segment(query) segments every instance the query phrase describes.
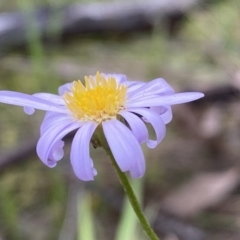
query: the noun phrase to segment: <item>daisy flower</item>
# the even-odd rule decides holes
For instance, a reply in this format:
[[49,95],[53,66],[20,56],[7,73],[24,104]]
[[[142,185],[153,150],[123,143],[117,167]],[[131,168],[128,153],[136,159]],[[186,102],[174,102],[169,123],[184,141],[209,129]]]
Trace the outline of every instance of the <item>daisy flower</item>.
[[[142,177],[145,172],[145,160],[140,144],[145,143],[150,148],[154,148],[161,142],[165,135],[166,131],[166,124],[170,122],[172,118],[172,114],[171,105],[189,102],[205,96],[201,93],[196,92],[180,93],[175,93],[171,86],[163,79],[159,78],[146,83],[134,81],[128,81],[125,75],[117,74],[104,74],[97,72],[96,76],[91,76],[85,77],[85,85],[79,80],[59,87],[59,95],[47,93],[38,93],[31,95],[10,91],[0,91],[0,102],[24,107],[24,111],[28,114],[34,113],[35,109],[43,110],[47,112],[40,128],[40,138],[37,144],[37,153],[42,162],[49,167],[55,167],[58,161],[63,157],[64,153],[63,149],[64,143],[62,139],[70,132],[77,130],[73,139],[71,149],[70,158],[73,169],[78,178],[85,181],[93,180],[97,172],[95,168],[89,152],[90,143],[94,138],[94,134],[100,126],[103,132],[110,149],[121,171],[126,173],[128,170],[133,178],[137,178]],[[150,123],[155,132],[155,139],[150,139],[147,130],[146,123]]]

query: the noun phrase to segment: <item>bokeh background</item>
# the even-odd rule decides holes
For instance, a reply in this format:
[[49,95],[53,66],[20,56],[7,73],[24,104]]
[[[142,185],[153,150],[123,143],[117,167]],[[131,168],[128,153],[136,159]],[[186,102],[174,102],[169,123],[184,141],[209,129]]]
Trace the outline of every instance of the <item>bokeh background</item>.
[[[147,169],[144,179],[131,182],[142,201],[144,209],[156,232],[164,240],[240,240],[240,180],[239,176],[240,154],[240,30],[240,0],[218,0],[120,1],[107,1],[25,0],[0,1],[0,89],[4,89],[29,93],[42,92],[56,93],[59,85],[94,74],[98,71],[108,73],[123,73],[133,80],[148,81],[160,77],[164,78],[178,91],[203,91],[206,95],[205,99],[192,103],[173,107],[173,120],[167,127],[167,136],[155,150],[145,150]],[[98,172],[94,181],[85,183],[78,180],[73,174],[69,160],[69,151],[71,144],[71,136],[66,139],[65,156],[53,170],[43,165],[36,155],[35,148],[39,133],[39,126],[45,113],[39,111],[31,116],[25,115],[21,108],[8,105],[0,104],[0,240],[32,239],[37,240],[70,240],[115,239],[146,239],[137,222],[136,218],[124,203],[124,193],[109,160],[101,149],[90,149]]]

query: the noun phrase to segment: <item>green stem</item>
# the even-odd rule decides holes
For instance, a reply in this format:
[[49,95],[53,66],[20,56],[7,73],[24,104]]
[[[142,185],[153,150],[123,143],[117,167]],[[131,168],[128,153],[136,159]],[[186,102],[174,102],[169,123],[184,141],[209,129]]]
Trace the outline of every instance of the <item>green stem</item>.
[[101,144],[101,145],[109,156],[114,167],[117,173],[121,183],[123,185],[124,191],[125,191],[134,210],[143,228],[150,240],[160,240],[155,233],[151,227],[150,224],[146,218],[135,195],[127,177],[125,173],[123,172],[122,172],[114,158],[114,157],[109,147],[103,132],[102,128],[99,128],[97,132],[98,134],[98,138]]

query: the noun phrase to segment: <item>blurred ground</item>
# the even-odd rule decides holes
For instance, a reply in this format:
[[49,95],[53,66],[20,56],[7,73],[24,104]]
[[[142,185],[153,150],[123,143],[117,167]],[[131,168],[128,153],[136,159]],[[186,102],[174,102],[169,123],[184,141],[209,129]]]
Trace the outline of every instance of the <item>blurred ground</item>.
[[[158,77],[163,77],[178,91],[190,90],[206,92],[210,94],[221,87],[226,90],[228,86],[233,86],[235,90],[230,93],[231,97],[227,99],[224,92],[214,100],[177,106],[173,107],[174,119],[168,126],[167,136],[157,148],[147,152],[147,168],[145,180],[144,199],[145,208],[152,212],[160,208],[159,216],[166,218],[156,218],[156,222],[161,222],[156,227],[163,239],[196,240],[204,239],[219,240],[240,240],[240,202],[239,173],[240,123],[238,91],[240,87],[240,4],[238,0],[216,1],[205,1],[184,15],[183,21],[174,35],[170,34],[169,29],[163,24],[156,24],[153,30],[125,35],[93,36],[77,37],[44,45],[39,41],[34,41],[26,48],[18,48],[8,52],[0,60],[0,88],[30,93],[39,92],[56,92],[59,85],[99,71],[109,73],[123,73],[133,80],[148,81]],[[61,235],[66,219],[69,202],[74,201],[78,188],[92,191],[94,198],[93,206],[98,239],[113,239],[121,208],[123,192],[114,171],[101,150],[90,149],[99,175],[95,181],[86,184],[77,180],[72,172],[68,157],[69,144],[67,144],[64,158],[55,169],[47,169],[34,155],[19,164],[13,164],[0,170],[0,239],[32,239],[36,240],[61,239]],[[38,137],[40,124],[43,116],[43,112],[38,112],[32,116],[25,115],[21,108],[0,104],[0,156],[4,156],[25,143],[30,143]],[[10,0],[0,3],[0,12],[20,10],[21,6]],[[73,227],[68,236],[69,240],[74,238],[76,219],[72,214],[68,220]],[[38,1],[38,4],[56,4],[49,1]],[[187,239],[188,231],[193,231],[192,237]],[[167,226],[160,227],[163,219]]]

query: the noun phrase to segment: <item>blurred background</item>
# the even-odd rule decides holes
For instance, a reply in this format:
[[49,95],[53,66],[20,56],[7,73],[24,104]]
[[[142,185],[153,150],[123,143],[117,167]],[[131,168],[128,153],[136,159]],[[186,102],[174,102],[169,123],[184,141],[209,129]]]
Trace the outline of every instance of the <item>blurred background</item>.
[[[240,156],[240,10],[240,0],[190,0],[114,1],[36,0],[0,1],[0,89],[18,91],[31,94],[37,92],[49,92],[56,93],[59,85],[79,79],[98,71],[108,73],[122,73],[132,80],[148,81],[160,77],[165,78],[176,91],[200,91],[206,94],[204,99],[188,104],[173,107],[173,120],[167,127],[167,136],[157,148],[152,150],[145,150],[147,169],[144,179],[132,182],[155,231],[164,240],[240,240],[240,180],[239,176]],[[85,183],[78,180],[73,173],[69,161],[70,137],[65,140],[65,156],[53,170],[43,165],[36,155],[35,148],[39,133],[39,129],[44,113],[40,111],[31,116],[25,115],[21,108],[0,103],[0,240],[33,240],[90,240],[95,239],[118,240],[146,239],[134,215],[124,203],[124,193],[110,162],[101,149],[90,149],[98,174],[94,181]]]

